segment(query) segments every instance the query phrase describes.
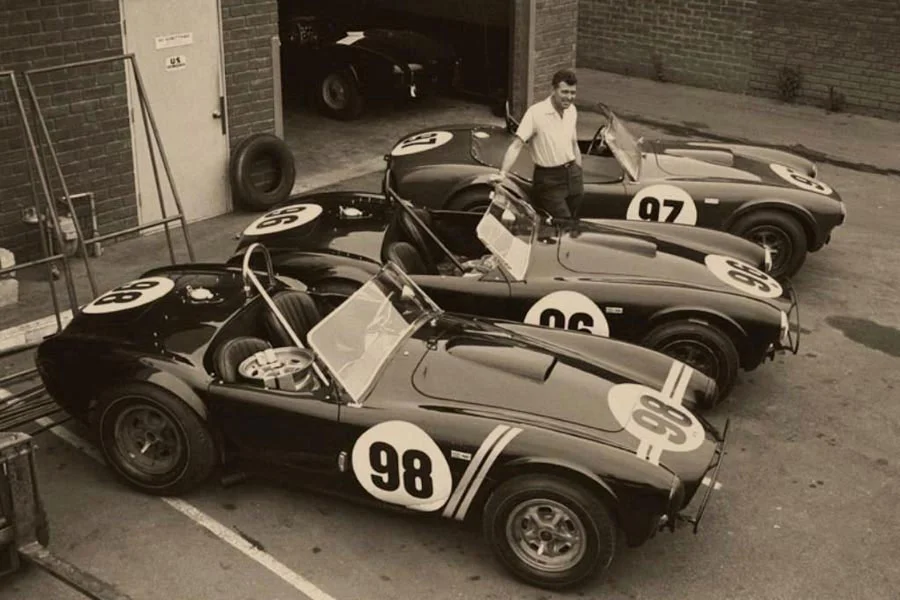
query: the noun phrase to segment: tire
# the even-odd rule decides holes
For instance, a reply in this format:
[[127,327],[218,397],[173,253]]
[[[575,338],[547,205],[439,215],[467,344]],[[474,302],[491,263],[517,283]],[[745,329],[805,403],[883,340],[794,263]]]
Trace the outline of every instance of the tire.
[[486,211],[491,202],[490,198],[491,188],[486,186],[474,186],[463,190],[454,195],[447,203],[447,209],[468,212],[482,213]]
[[[285,142],[273,134],[254,134],[244,139],[236,148],[230,161],[229,174],[231,185],[239,205],[245,210],[254,211],[263,211],[288,199],[295,181],[296,172],[293,154]],[[253,165],[260,159],[268,156],[274,162],[279,174],[278,182],[272,189],[266,190],[258,188],[252,180]]]
[[738,219],[729,232],[761,245],[773,245],[773,265],[770,274],[773,278],[781,280],[795,275],[804,263],[808,252],[808,237],[802,225],[796,218],[781,211],[767,210],[756,210]]
[[740,355],[732,339],[714,325],[702,324],[682,320],[662,324],[652,330],[644,339],[642,345],[660,352],[685,363],[715,380],[719,390],[720,401],[725,399],[734,386],[740,366]]
[[[165,496],[181,494],[195,488],[209,477],[217,464],[217,451],[212,435],[196,413],[179,398],[155,385],[143,383],[133,383],[116,387],[105,393],[98,403],[95,432],[106,461],[121,480],[132,487],[148,494]],[[140,437],[142,427],[147,425],[146,419],[140,424],[141,410],[148,411],[144,418],[150,417],[156,422],[163,420],[161,437],[176,445],[173,458],[166,460],[156,472],[126,456],[129,451],[139,451],[138,445],[148,441],[147,435]],[[131,418],[131,436],[126,436],[129,420]]]
[[364,103],[362,95],[355,78],[348,68],[327,71],[318,81],[316,99],[319,109],[327,116],[340,120],[355,120],[363,113]]
[[[485,506],[482,517],[483,534],[498,561],[518,579],[534,586],[556,590],[581,584],[603,572],[609,567],[616,550],[617,534],[615,522],[609,510],[601,500],[581,486],[558,477],[543,475],[523,475],[505,481],[492,493]],[[516,543],[513,521],[524,524],[525,518],[516,519],[516,514],[523,514],[523,508],[529,506],[562,512],[569,531],[581,529],[583,544],[573,550],[576,556],[553,569],[539,567],[533,550],[526,550],[527,542]]]

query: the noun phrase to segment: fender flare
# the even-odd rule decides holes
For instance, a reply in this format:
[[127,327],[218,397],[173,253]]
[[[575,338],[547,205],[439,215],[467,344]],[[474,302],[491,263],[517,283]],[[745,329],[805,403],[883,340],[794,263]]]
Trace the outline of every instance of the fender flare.
[[[120,377],[96,389],[88,405],[88,414],[93,415],[96,409],[98,397],[104,390],[130,383],[147,383],[160,388],[172,394],[178,398],[194,411],[204,422],[208,421],[208,410],[206,404],[195,391],[186,382],[165,369],[157,365],[154,359],[144,360],[143,368]],[[189,366],[185,368],[200,369],[200,367]]]
[[725,232],[730,232],[737,221],[743,217],[757,210],[773,209],[787,213],[797,218],[807,235],[809,248],[821,246],[821,236],[815,218],[809,210],[791,201],[776,199],[758,199],[746,202],[736,209],[724,222],[722,228]]
[[663,309],[652,314],[649,318],[645,335],[665,321],[675,320],[679,317],[693,319],[711,318],[726,325],[724,333],[730,337],[735,338],[732,334],[736,334],[736,346],[743,359],[746,344],[750,337],[746,329],[731,317],[717,310],[694,305],[682,305]]
[[[491,172],[484,172],[475,175],[466,177],[451,187],[443,204],[446,209],[455,197],[471,188],[480,187],[485,187],[491,190],[494,185],[489,178],[495,173]],[[515,181],[508,180],[503,183],[503,186],[511,191],[522,200],[528,202],[529,196],[519,183]]]

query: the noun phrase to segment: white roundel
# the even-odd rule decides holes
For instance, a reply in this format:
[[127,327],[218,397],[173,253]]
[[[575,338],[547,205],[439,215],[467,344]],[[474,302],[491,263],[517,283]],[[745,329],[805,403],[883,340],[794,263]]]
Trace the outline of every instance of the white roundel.
[[770,168],[783,179],[799,188],[825,195],[831,195],[833,191],[828,185],[818,180],[809,177],[801,171],[788,166],[775,163],[771,163]]
[[443,145],[450,141],[453,137],[452,133],[445,131],[432,131],[414,135],[407,138],[398,143],[391,151],[391,155],[396,156],[400,156],[413,154],[433,149]]
[[273,234],[305,225],[313,221],[320,216],[323,210],[319,204],[300,204],[277,209],[269,212],[252,222],[244,231],[244,235],[252,236]]
[[640,440],[636,453],[638,457],[658,465],[662,452],[689,452],[700,447],[705,439],[704,429],[696,417],[677,400],[666,396],[660,391],[638,384],[621,384],[611,387],[607,399],[611,412],[624,429]]
[[685,189],[663,183],[642,188],[632,199],[628,207],[626,219],[633,220],[651,221],[695,225],[697,221],[697,210],[695,202]]
[[745,262],[729,256],[709,254],[705,259],[705,264],[716,277],[735,288],[755,296],[766,298],[776,298],[781,296],[783,292],[781,285],[771,276]]
[[452,492],[452,477],[448,463],[440,448],[426,432],[412,423],[401,421],[387,421],[374,426],[361,435],[353,447],[351,460],[354,473],[361,486],[371,495],[382,501],[421,511],[436,511],[444,505]]
[[545,296],[533,305],[525,315],[524,323],[562,329],[566,329],[585,332],[604,337],[609,337],[609,325],[601,309],[588,297],[580,293],[572,291],[558,291]]
[[174,287],[174,281],[165,277],[150,277],[135,280],[106,292],[84,307],[83,312],[87,314],[104,314],[128,310],[154,302],[169,293]]

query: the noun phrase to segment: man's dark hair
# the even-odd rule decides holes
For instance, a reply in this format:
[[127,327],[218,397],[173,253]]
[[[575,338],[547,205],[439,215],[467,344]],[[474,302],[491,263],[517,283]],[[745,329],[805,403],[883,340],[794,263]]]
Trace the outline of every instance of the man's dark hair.
[[577,84],[577,78],[575,73],[573,70],[566,68],[557,71],[553,76],[552,81],[552,85],[554,88],[558,87],[560,83],[564,82],[568,85],[573,86]]

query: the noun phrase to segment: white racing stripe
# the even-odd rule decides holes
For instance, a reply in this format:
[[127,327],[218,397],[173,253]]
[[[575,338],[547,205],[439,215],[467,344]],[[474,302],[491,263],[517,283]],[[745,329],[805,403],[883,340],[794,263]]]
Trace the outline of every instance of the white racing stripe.
[[[224,525],[187,502],[176,498],[163,497],[159,499],[210,532],[223,541],[252,559],[276,575],[295,589],[304,594],[311,600],[335,600],[335,599],[267,553],[259,549]],[[55,426],[48,430],[63,440],[93,459],[101,463],[105,463],[103,456],[94,446],[62,426]],[[44,428],[54,422],[46,418],[40,418],[35,421]]]
[[488,435],[482,443],[463,475],[458,486],[456,488],[444,508],[442,516],[449,518],[453,515],[460,500],[466,489],[479,467],[482,461],[498,438],[510,428],[505,425],[498,425]]
[[468,509],[484,480],[488,472],[499,455],[503,450],[523,429],[518,428],[512,428],[506,432],[500,440],[494,446],[490,454],[479,469],[478,473],[464,500],[458,510],[454,518],[460,521],[464,520]]

